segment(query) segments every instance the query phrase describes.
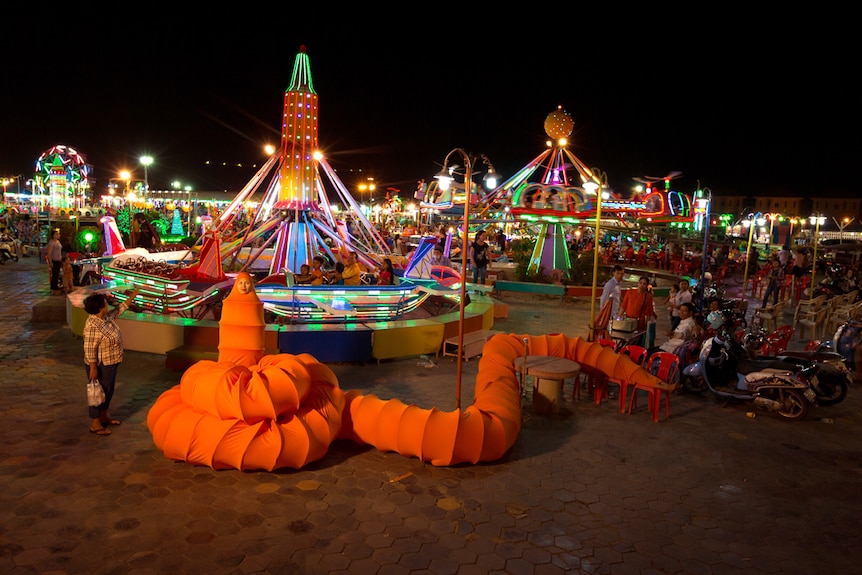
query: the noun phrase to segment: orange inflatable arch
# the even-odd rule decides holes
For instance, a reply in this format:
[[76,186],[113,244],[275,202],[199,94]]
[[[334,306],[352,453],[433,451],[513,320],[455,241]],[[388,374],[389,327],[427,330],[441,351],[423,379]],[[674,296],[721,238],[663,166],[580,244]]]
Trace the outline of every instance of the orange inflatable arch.
[[472,406],[448,412],[406,404],[397,399],[386,400],[354,391],[343,393],[332,370],[308,354],[263,354],[263,306],[252,289],[243,292],[241,285],[250,285],[251,278],[240,273],[224,305],[220,324],[219,361],[201,360],[184,373],[179,384],[163,393],[148,412],[147,424],[156,445],[168,458],[218,469],[271,470],[287,467],[298,469],[323,457],[334,439],[348,439],[441,466],[499,460],[513,445],[522,427],[521,398],[514,360],[523,354],[525,338],[528,354],[564,357],[604,372],[607,376],[636,383],[659,384],[660,380],[629,359],[598,343],[560,334],[536,336],[499,333],[486,343],[479,364]]

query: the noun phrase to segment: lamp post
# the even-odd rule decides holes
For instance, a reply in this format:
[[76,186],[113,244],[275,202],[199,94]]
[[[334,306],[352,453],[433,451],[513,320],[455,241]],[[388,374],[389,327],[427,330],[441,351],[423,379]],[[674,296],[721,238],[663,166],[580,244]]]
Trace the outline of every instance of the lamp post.
[[832,218],[836,225],[839,229],[839,241],[843,244],[844,234],[844,230],[849,224],[853,222],[855,218],[845,217],[840,222],[833,217]]
[[446,191],[454,179],[449,170],[449,161],[453,154],[459,155],[463,158],[465,167],[464,178],[464,184],[466,195],[463,211],[461,257],[461,282],[459,312],[459,321],[456,392],[456,409],[460,409],[461,399],[461,388],[463,365],[463,358],[464,326],[465,318],[468,251],[470,207],[470,194],[472,186],[472,168],[475,160],[480,159],[488,166],[488,170],[483,179],[487,188],[494,189],[497,184],[498,176],[488,158],[483,153],[475,157],[461,148],[455,148],[446,155],[442,169],[435,177],[439,182],[439,186],[442,191]]
[[[751,213],[748,220],[743,220],[743,225],[749,228],[746,256],[746,263],[744,273],[742,288],[742,294],[744,295],[747,284],[747,280],[751,253],[751,247],[754,228],[756,224],[756,221],[759,217],[761,222],[766,223],[760,218],[761,214],[759,211],[757,214]],[[752,296],[754,295],[752,291]]]
[[596,193],[596,206],[594,248],[594,254],[593,273],[591,295],[591,308],[588,341],[595,341],[596,299],[598,270],[600,229],[601,221],[602,190],[607,184],[607,175],[599,170],[593,168],[592,173],[592,178],[582,184],[585,190]]
[[144,193],[147,194],[149,189],[148,184],[148,168],[154,161],[152,157],[148,155],[146,155],[139,158],[140,163],[144,166]]
[[706,287],[705,280],[709,258],[708,250],[709,230],[711,216],[710,212],[711,200],[711,190],[708,188],[698,189],[696,196],[696,210],[704,215],[703,219],[704,237],[704,248],[703,246],[701,277],[702,286],[700,291],[699,312],[703,312]]
[[815,279],[817,264],[817,248],[819,236],[819,228],[826,221],[826,217],[820,214],[811,215],[809,219],[811,224],[815,226],[815,231],[813,241],[812,270],[812,275],[809,292],[810,298],[808,299],[813,299],[815,288]]

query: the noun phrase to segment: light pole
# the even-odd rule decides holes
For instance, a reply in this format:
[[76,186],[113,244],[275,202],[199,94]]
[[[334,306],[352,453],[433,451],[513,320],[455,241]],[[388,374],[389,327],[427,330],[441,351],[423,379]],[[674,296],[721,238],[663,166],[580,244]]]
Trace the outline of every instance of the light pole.
[[139,161],[143,165],[144,169],[144,193],[147,194],[149,189],[148,184],[148,168],[154,161],[152,157],[148,155],[140,157]]
[[470,207],[470,194],[472,186],[472,167],[475,160],[480,159],[488,166],[488,170],[483,179],[487,188],[492,189],[497,185],[498,176],[488,158],[483,154],[474,156],[460,148],[455,148],[446,155],[442,169],[435,177],[439,182],[439,186],[442,191],[446,191],[454,179],[448,169],[450,157],[454,154],[460,154],[465,162],[464,184],[466,195],[463,211],[461,257],[462,255],[460,300],[459,309],[459,326],[457,364],[456,399],[456,409],[460,409],[461,399],[461,388],[463,365],[463,352],[466,294]]
[[849,224],[853,222],[855,218],[844,217],[841,222],[840,222],[833,217],[832,218],[836,225],[839,229],[839,234],[840,232],[839,239],[840,243],[843,243],[844,235],[844,230]]
[[366,191],[369,192],[369,199],[373,199],[373,194],[376,188],[373,177],[368,177],[365,182],[359,184],[358,188],[360,192],[360,203],[364,200]]
[[826,217],[820,214],[811,215],[809,219],[811,224],[815,226],[815,231],[813,241],[812,270],[812,276],[809,291],[810,299],[813,299],[815,288],[815,279],[817,264],[816,256],[817,254],[817,248],[819,237],[819,228],[826,221]]
[[598,271],[600,230],[601,220],[602,192],[603,188],[607,186],[607,175],[594,167],[591,174],[592,178],[582,184],[586,191],[596,193],[596,211],[595,222],[594,253],[593,274],[591,296],[591,308],[588,340],[593,342],[596,338],[595,328],[597,283]]
[[[744,295],[747,284],[747,280],[751,253],[751,246],[753,237],[753,233],[755,225],[762,225],[766,222],[761,218],[761,214],[759,211],[757,214],[751,213],[748,215],[749,219],[743,221],[743,225],[749,228],[746,257],[746,262],[742,287],[742,294]],[[754,295],[752,291],[752,296]]]
[[711,216],[710,212],[711,198],[711,191],[708,187],[697,190],[695,203],[696,211],[703,214],[704,243],[702,259],[700,300],[699,303],[699,313],[703,312],[706,285],[705,280],[709,258],[708,250],[709,230]]

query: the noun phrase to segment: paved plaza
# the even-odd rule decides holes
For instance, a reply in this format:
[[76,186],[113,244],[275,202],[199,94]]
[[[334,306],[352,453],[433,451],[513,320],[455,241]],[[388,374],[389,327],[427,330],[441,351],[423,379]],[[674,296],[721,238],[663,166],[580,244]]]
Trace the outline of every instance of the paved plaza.
[[[825,574],[857,572],[862,556],[862,393],[855,388],[841,405],[815,408],[805,421],[789,423],[769,414],[746,417],[751,405],[723,402],[711,395],[673,394],[668,418],[653,424],[643,405],[633,415],[620,414],[615,400],[597,406],[585,395],[573,402],[571,381],[566,382],[564,410],[558,415],[534,415],[529,392],[523,403],[523,427],[513,447],[500,461],[439,468],[412,458],[339,439],[321,460],[302,468],[263,472],[220,471],[169,460],[155,446],[146,425],[147,413],[160,394],[179,383],[182,373],[165,368],[165,356],[128,351],[119,376],[111,414],[124,422],[108,438],[89,434],[81,342],[62,321],[33,321],[33,306],[61,296],[50,296],[46,266],[32,257],[0,267],[0,296],[6,311],[0,327],[0,368],[4,374],[0,415],[0,574],[340,574],[617,574]],[[451,358],[410,357],[378,363],[330,364],[342,388],[448,411],[455,409],[457,365]],[[499,298],[509,306],[509,318],[495,320],[494,329],[517,334],[586,336],[590,306],[586,298],[562,303],[558,297],[505,294]],[[471,403],[479,359],[463,363],[462,406]],[[666,331],[669,323],[662,312],[658,332]]]

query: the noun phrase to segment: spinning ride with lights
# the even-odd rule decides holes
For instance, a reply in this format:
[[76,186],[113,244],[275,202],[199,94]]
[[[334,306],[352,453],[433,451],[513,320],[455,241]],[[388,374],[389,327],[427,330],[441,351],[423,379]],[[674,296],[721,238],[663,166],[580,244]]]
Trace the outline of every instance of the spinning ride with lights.
[[[528,273],[555,270],[568,271],[571,265],[563,226],[580,224],[596,217],[596,198],[600,188],[606,187],[606,182],[601,181],[600,172],[590,168],[568,150],[568,139],[574,127],[574,120],[560,107],[548,115],[544,123],[545,132],[549,136],[548,149],[531,161],[508,180],[481,200],[486,206],[479,212],[478,219],[495,210],[505,211],[506,206],[514,220],[522,223],[539,225],[538,238],[528,266]],[[641,208],[642,204],[609,198],[614,203],[616,212],[631,212]]]
[[[481,199],[479,203],[484,206],[475,218],[479,221],[493,219],[493,213],[508,214],[517,222],[539,226],[538,239],[530,260],[528,273],[555,270],[567,272],[571,264],[562,226],[595,223],[597,218],[613,218],[618,225],[629,227],[640,224],[692,221],[691,199],[684,194],[670,190],[669,181],[681,174],[677,171],[663,178],[646,178],[647,190],[642,196],[623,199],[608,188],[605,174],[596,168],[590,168],[568,149],[568,139],[574,127],[574,120],[560,107],[545,118],[544,129],[549,138],[547,150],[532,160],[508,180]],[[654,184],[660,180],[665,181],[666,190],[655,189]],[[597,202],[598,193],[602,193],[601,202]]]
[[[395,286],[320,286],[294,285],[290,278],[319,254],[333,261],[345,261],[348,253],[355,252],[360,263],[371,269],[377,268],[387,256],[397,265],[405,263],[392,254],[385,240],[364,214],[318,148],[318,97],[313,87],[308,56],[303,45],[296,58],[290,84],[284,95],[281,146],[213,222],[206,249],[217,237],[220,262],[229,270],[264,272],[265,278],[258,283],[258,292],[266,310],[276,318],[318,323],[396,320],[415,310],[432,294],[442,294],[457,301],[459,293],[442,285],[421,285],[406,280]],[[152,302],[144,291],[141,296],[145,309],[160,306],[162,301],[213,301],[183,297],[187,287],[171,278],[150,278],[113,264],[109,267],[119,276],[115,279],[140,285],[150,281],[168,289]],[[234,227],[243,204],[257,193],[264,196],[248,223],[236,233]],[[329,194],[334,194],[353,218],[352,225],[334,215]],[[229,287],[219,275],[212,277],[221,287]],[[236,275],[228,272],[229,280]]]

